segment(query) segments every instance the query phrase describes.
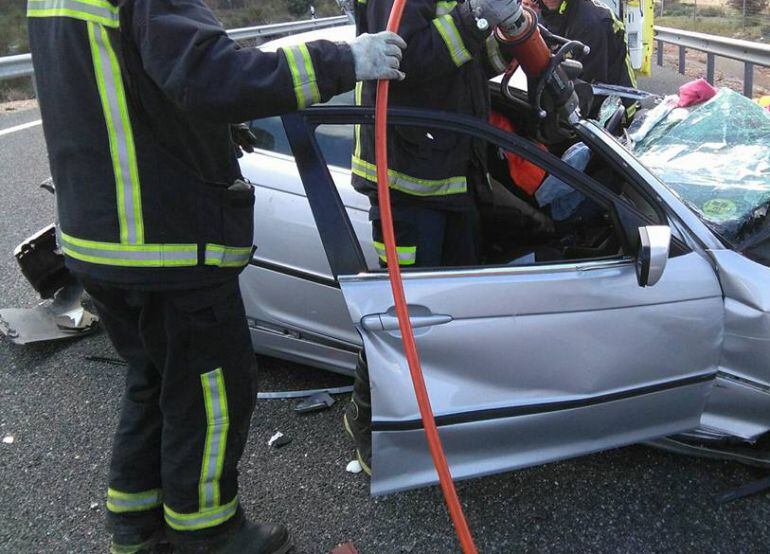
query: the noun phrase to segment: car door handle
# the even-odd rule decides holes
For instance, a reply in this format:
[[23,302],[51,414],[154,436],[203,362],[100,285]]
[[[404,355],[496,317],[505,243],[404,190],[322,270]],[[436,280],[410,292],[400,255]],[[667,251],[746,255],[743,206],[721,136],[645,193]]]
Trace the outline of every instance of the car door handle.
[[[364,329],[370,331],[398,331],[399,327],[398,320],[396,316],[386,313],[381,313],[377,314],[370,314],[363,317],[360,323]],[[445,324],[450,322],[454,319],[449,315],[441,314],[432,314],[428,315],[411,316],[410,320],[413,328],[421,328]]]

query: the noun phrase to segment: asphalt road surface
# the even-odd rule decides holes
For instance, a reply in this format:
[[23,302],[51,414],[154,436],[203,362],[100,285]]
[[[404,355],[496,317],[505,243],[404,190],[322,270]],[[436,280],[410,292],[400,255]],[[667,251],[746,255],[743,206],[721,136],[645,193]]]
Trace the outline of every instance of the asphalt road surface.
[[[770,541],[770,497],[761,495],[726,505],[716,505],[714,496],[759,477],[755,471],[736,464],[681,457],[638,445],[587,457],[458,484],[459,492],[481,552],[768,552]],[[87,355],[115,356],[104,334],[66,342],[19,347],[0,339],[0,436],[15,438],[12,444],[0,443],[0,553],[106,553],[108,538],[103,528],[107,468],[112,431],[116,423],[124,368],[86,360]],[[337,544],[352,540],[362,554],[458,552],[439,490],[433,488],[370,499],[365,477],[344,472],[353,451],[341,428],[342,401],[326,412],[305,416],[294,415],[294,401],[259,401],[241,470],[242,499],[247,513],[254,519],[286,522],[291,528],[298,553],[326,553]],[[52,197],[35,186],[49,175],[40,125],[4,134],[3,130],[40,118],[36,110],[0,115],[0,307],[34,306],[36,297],[19,272],[11,255],[14,245],[53,220]],[[261,360],[261,389],[278,390],[343,384],[342,378],[273,360]],[[267,447],[268,438],[277,430],[289,435],[294,441],[278,451]],[[676,89],[675,73],[664,92]]]

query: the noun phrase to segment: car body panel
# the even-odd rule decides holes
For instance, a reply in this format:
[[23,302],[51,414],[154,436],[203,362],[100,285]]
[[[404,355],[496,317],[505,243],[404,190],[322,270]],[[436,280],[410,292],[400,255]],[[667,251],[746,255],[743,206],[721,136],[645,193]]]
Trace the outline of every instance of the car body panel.
[[[452,429],[459,458],[475,456],[484,462],[457,470],[466,477],[508,469],[511,465],[540,463],[578,453],[588,445],[585,434],[565,442],[563,433],[527,434],[524,443],[539,445],[519,460],[521,444],[517,441],[493,441],[494,457],[474,450],[476,426],[466,423],[483,423],[485,444],[491,436],[506,436],[498,425],[522,435],[528,433],[526,424],[492,415],[523,409],[545,411],[550,425],[569,427],[577,416],[587,426],[584,431],[605,447],[618,446],[632,440],[645,440],[692,428],[699,421],[708,387],[692,386],[690,379],[713,378],[718,368],[722,331],[722,302],[720,286],[709,263],[695,252],[671,259],[661,281],[655,287],[639,288],[633,264],[621,261],[531,268],[404,274],[404,284],[412,316],[450,315],[450,322],[415,330],[423,370],[436,417],[464,423],[443,425],[441,430]],[[359,276],[339,278],[353,319],[364,338],[372,390],[374,442],[373,493],[384,493],[434,481],[420,481],[417,475],[431,474],[432,460],[413,451],[414,427],[419,415],[398,331],[376,331],[360,323],[371,314],[394,313],[389,283],[384,277]],[[641,400],[642,390],[671,386],[663,395],[671,405],[664,416]],[[613,426],[602,420],[606,415],[625,401],[636,407],[633,417],[613,415]],[[552,411],[551,405],[591,403],[590,407]],[[618,394],[633,397],[618,403],[599,401]],[[410,452],[410,471],[402,471],[404,452]],[[660,393],[647,396],[652,403],[660,400]],[[680,347],[698,344],[698,349]]]
[[[254,240],[257,247],[251,263],[240,277],[255,352],[266,355],[279,357],[348,375],[353,375],[358,351],[361,347],[360,338],[351,324],[343,297],[333,277],[293,158],[258,149],[255,154],[245,156],[241,163],[243,173],[255,186]],[[352,189],[349,170],[335,169],[333,174],[350,219],[362,242],[371,244],[371,228],[368,219],[369,200]],[[373,248],[368,248],[370,263],[377,264]]]
[[[593,406],[461,424],[440,427],[439,431],[454,480],[478,477],[559,460],[644,441],[653,436],[666,436],[698,425],[698,413],[712,383],[704,382],[670,390],[603,403]],[[373,437],[374,465],[371,492],[376,495],[437,483],[423,429],[394,432],[374,432]],[[638,415],[644,413],[646,425],[640,429]]]
[[725,329],[718,379],[704,411],[701,426],[707,431],[754,441],[770,429],[770,411],[768,404],[770,397],[770,285],[770,268],[759,264],[731,250],[713,250],[708,252],[715,262],[724,293],[724,307]]

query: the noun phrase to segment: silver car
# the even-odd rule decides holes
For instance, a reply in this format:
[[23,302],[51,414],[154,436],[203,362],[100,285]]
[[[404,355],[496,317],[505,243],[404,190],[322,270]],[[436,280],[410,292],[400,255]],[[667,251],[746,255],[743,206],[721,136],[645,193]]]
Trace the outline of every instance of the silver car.
[[[736,251],[680,196],[665,185],[598,123],[584,120],[575,129],[590,152],[590,163],[582,172],[525,140],[465,116],[394,108],[390,121],[436,133],[454,131],[489,143],[494,207],[481,208],[485,239],[484,266],[404,271],[404,283],[430,396],[454,477],[460,479],[493,474],[647,440],[672,450],[770,465],[770,269],[756,252]],[[385,493],[436,483],[402,347],[389,283],[372,246],[368,199],[351,188],[350,158],[355,125],[372,123],[372,109],[351,107],[352,95],[343,95],[327,105],[289,116],[251,122],[261,148],[242,159],[243,171],[256,188],[255,254],[241,279],[255,352],[351,375],[360,349],[365,349],[371,378],[373,401],[373,494]],[[542,214],[512,186],[501,152],[517,153],[584,197],[591,207],[587,215],[544,225]],[[273,48],[293,42],[353,33],[350,27],[296,36],[266,45]],[[494,94],[494,108],[515,121],[527,121],[522,109]]]

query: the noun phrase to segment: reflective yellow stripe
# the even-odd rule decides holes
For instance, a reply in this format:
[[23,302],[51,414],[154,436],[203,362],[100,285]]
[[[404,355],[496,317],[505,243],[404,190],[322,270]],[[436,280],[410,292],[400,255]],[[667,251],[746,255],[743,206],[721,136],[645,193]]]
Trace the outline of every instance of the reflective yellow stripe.
[[434,24],[449,50],[450,56],[457,67],[461,66],[471,60],[472,57],[463,43],[461,35],[450,13],[432,20]]
[[107,503],[107,508],[110,512],[117,513],[122,513],[151,510],[161,505],[161,489],[153,489],[136,493],[129,493],[117,490],[112,488],[108,488]]
[[65,17],[96,23],[113,28],[119,27],[119,9],[105,0],[28,0],[27,7],[27,16],[32,18]]
[[132,128],[119,64],[105,27],[101,25],[89,22],[88,31],[98,91],[100,96],[107,130],[116,188],[117,208],[120,232],[120,242],[124,244],[144,244],[144,230],[138,169]]
[[215,508],[203,510],[192,513],[180,513],[173,510],[167,505],[164,504],[164,514],[166,523],[173,529],[180,531],[191,531],[209,528],[219,525],[226,522],[236,514],[238,507],[238,497],[236,496],[233,500],[226,504]]
[[[360,158],[361,154],[361,125],[357,124],[354,127],[354,154],[353,154],[355,158]],[[363,82],[359,80],[356,84],[354,97],[356,106],[362,106],[362,96]]]
[[[416,261],[416,256],[417,246],[398,246],[396,247],[399,266],[400,265],[414,265]],[[383,262],[387,263],[387,258],[385,244],[377,241],[373,241],[373,245],[379,257]]]
[[247,264],[250,260],[253,248],[251,247],[231,247],[215,244],[206,244],[205,251],[205,264],[222,267],[239,267]]
[[500,49],[495,32],[486,39],[485,47],[490,65],[498,74],[505,72],[507,65]]
[[624,24],[618,19],[613,11],[607,7],[602,5],[606,9],[609,11],[612,19],[613,32],[616,34],[620,33],[622,34],[626,52],[625,59],[626,70],[629,76],[632,87],[636,88],[637,84],[636,75],[630,57],[630,53],[628,43],[628,38],[626,33]]
[[229,418],[228,405],[225,385],[221,367],[216,370],[200,375],[206,415],[207,428],[201,472],[199,483],[199,505],[201,511],[212,509],[220,505],[220,495],[219,482],[222,473],[229,427]]
[[442,16],[450,13],[457,5],[457,1],[438,1],[436,4],[436,16]]
[[153,244],[133,245],[85,240],[71,236],[59,230],[58,235],[59,243],[65,255],[86,262],[104,265],[132,267],[188,267],[197,265],[197,244]]
[[319,102],[321,98],[314,69],[309,51],[306,45],[302,45],[294,46],[280,49],[285,53],[292,77],[297,106],[300,109]]
[[[467,181],[465,176],[459,176],[436,180],[419,179],[390,169],[388,173],[390,187],[405,193],[417,196],[440,196],[467,192]],[[352,160],[352,173],[371,182],[376,183],[376,166],[360,158],[354,156]]]

